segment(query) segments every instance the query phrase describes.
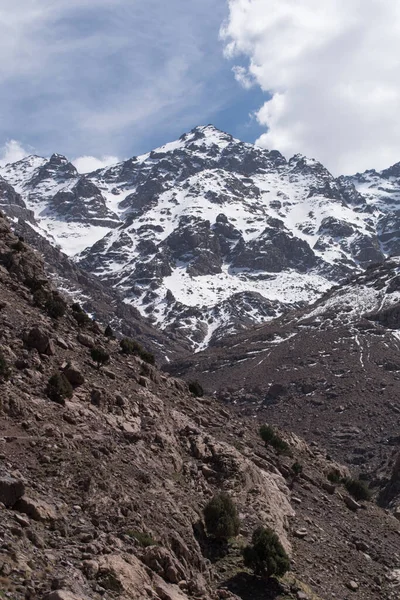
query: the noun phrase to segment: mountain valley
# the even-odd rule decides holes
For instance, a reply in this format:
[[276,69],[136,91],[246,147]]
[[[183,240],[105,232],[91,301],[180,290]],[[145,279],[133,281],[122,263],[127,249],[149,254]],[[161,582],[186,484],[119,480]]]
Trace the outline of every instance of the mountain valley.
[[[396,600],[400,583],[400,524],[392,512],[380,508],[382,491],[398,499],[400,475],[399,461],[386,465],[386,481],[372,482],[374,498],[355,501],[344,487],[344,480],[357,473],[326,454],[322,444],[308,444],[290,431],[277,430],[286,450],[282,453],[262,441],[253,415],[238,414],[234,406],[211,396],[193,396],[185,382],[164,373],[138,356],[122,352],[118,341],[75,305],[64,301],[46,277],[41,256],[13,234],[5,218],[0,216],[0,309],[1,331],[0,389],[0,596],[12,600],[145,600],[221,600],[325,600],[331,597]],[[283,578],[264,580],[244,568],[240,552],[259,523],[273,527],[290,558],[291,569]],[[222,554],[203,528],[203,507],[220,489],[231,495],[238,507],[241,531]],[[55,396],[49,383],[55,376],[70,382],[70,393]],[[95,364],[96,348],[106,353],[106,365]],[[377,316],[384,326],[391,317],[385,310]],[[325,312],[316,308],[315,321]]]
[[[198,127],[153,152],[83,175],[61,154],[45,158],[30,156],[0,169],[0,425],[0,598],[15,600],[190,600],[257,600],[398,599],[400,579],[400,163],[383,171],[335,177],[316,160],[297,155],[287,160],[281,154],[241,142],[209,125]],[[242,551],[260,523],[276,532],[290,560],[290,569],[282,578],[265,580],[243,565]],[[236,502],[240,524],[238,535],[228,540],[223,552],[205,526],[205,505],[222,490]],[[70,381],[66,398],[52,397],[50,381],[53,376]],[[362,499],[350,493],[349,481],[367,491]],[[260,426],[276,437],[262,441]]]

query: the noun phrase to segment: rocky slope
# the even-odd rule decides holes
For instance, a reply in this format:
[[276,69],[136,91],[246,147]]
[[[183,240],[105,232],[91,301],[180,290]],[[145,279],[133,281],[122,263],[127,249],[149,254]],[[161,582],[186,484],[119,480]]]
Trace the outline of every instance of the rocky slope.
[[[84,329],[78,326],[71,309],[55,320],[37,306],[38,281],[43,294],[53,294],[39,256],[12,234],[6,221],[0,216],[0,326],[2,363],[0,415],[0,596],[11,599],[84,600],[112,599],[131,600],[173,600],[233,598],[326,599],[333,597],[394,600],[398,595],[400,560],[399,522],[371,501],[355,506],[343,488],[330,485],[325,477],[332,469],[346,475],[346,468],[334,463],[322,449],[310,447],[292,434],[285,435],[293,456],[281,456],[261,443],[255,423],[210,397],[193,398],[184,382],[163,374],[137,357],[120,355],[118,342],[105,337],[99,325],[88,322]],[[274,527],[291,556],[292,569],[282,582],[263,582],[243,569],[239,551],[259,522]],[[202,527],[202,508],[212,495],[223,488],[235,499],[240,512],[241,530],[227,557],[216,557]],[[74,395],[63,403],[52,402],[45,393],[49,376],[62,370],[74,386]],[[107,349],[112,362],[99,370],[92,362],[89,349],[93,344]],[[294,460],[301,463],[304,471],[295,478],[291,466]]]
[[[391,259],[352,278],[344,285],[330,291],[312,306],[223,341],[216,347],[170,367],[173,373],[198,378],[209,392],[235,406],[240,414],[251,414],[289,429],[306,438],[308,442],[328,448],[331,455],[356,469],[380,490],[384,490],[394,466],[400,445],[399,431],[400,421],[400,361],[399,357],[400,321],[400,265],[398,260]],[[394,510],[400,502],[398,491],[393,497],[383,496]]]
[[96,274],[106,285],[119,290],[125,300],[168,334],[182,335],[195,350],[201,350],[230,333],[284,314],[290,308],[302,306],[314,300],[346,275],[399,252],[399,221],[397,206],[400,185],[398,164],[380,173],[370,172],[352,177],[335,178],[316,160],[297,155],[288,161],[278,152],[265,150],[239,141],[211,126],[196,128],[176,141],[142,156],[129,159],[112,167],[82,176],[64,156],[53,155],[49,160],[33,156],[0,169],[0,203],[11,218],[29,221],[35,231],[60,248],[91,274]]

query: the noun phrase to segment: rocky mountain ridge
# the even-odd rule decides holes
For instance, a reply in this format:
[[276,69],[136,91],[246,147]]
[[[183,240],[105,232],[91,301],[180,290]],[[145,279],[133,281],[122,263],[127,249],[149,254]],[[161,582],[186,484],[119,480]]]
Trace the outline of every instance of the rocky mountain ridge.
[[147,154],[86,175],[80,175],[64,156],[54,155],[48,160],[33,156],[0,169],[0,204],[15,222],[19,218],[29,221],[37,233],[59,247],[79,265],[115,289],[144,316],[168,334],[180,334],[197,351],[215,343],[227,334],[276,317],[295,307],[312,302],[335,283],[352,273],[399,253],[400,217],[398,206],[400,184],[398,164],[380,173],[371,171],[351,177],[334,177],[316,160],[297,155],[287,161],[279,152],[266,150],[239,141],[211,126],[196,128],[179,139]]
[[[191,397],[187,385],[135,356],[121,354],[118,342],[106,336],[103,328],[87,319],[76,320],[71,306],[51,317],[47,308],[41,308],[37,292],[60,299],[46,277],[41,257],[12,233],[6,220],[0,215],[0,345],[1,359],[0,396],[0,596],[12,600],[145,600],[221,600],[320,600],[336,597],[396,600],[400,583],[400,548],[399,521],[372,502],[355,502],[340,484],[332,485],[326,477],[332,472],[348,476],[348,470],[328,457],[323,449],[309,446],[293,434],[281,432],[290,447],[291,456],[281,455],[262,443],[254,419],[236,415],[234,410],[211,397]],[[272,526],[291,556],[291,571],[280,581],[259,579],[243,568],[239,551],[259,523]],[[225,557],[214,556],[202,524],[202,510],[208,499],[222,489],[238,504],[241,523],[240,534]],[[49,377],[61,372],[73,386],[72,397],[52,402],[47,391]],[[110,363],[99,369],[91,358],[91,347],[101,347],[110,355]],[[303,469],[295,476],[292,466],[295,460]]]

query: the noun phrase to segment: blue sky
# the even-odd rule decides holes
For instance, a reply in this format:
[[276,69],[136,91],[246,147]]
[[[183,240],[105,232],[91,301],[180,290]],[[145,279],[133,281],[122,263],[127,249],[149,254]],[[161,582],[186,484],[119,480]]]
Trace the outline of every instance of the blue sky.
[[0,69],[1,92],[0,97],[0,146],[14,138],[25,148],[46,156],[56,151],[73,158],[84,155],[125,157],[144,152],[173,139],[197,125],[211,123],[246,141],[254,141],[263,130],[250,114],[259,107],[265,94],[259,89],[247,90],[238,84],[231,69],[235,61],[224,58],[219,32],[222,23],[228,16],[228,6],[225,0],[150,0],[143,2],[136,0],[58,0],[54,2],[46,0],[0,0],[0,27],[6,35],[0,43],[0,52],[7,57],[8,67]]
[[142,153],[175,138],[196,125],[211,123],[245,141],[281,151],[287,158],[298,152],[321,161],[335,174],[383,168],[400,160],[400,32],[400,3],[389,0],[205,0],[5,0],[0,0],[0,163],[32,151],[46,156],[58,151],[73,159],[84,156],[95,157],[104,163]]

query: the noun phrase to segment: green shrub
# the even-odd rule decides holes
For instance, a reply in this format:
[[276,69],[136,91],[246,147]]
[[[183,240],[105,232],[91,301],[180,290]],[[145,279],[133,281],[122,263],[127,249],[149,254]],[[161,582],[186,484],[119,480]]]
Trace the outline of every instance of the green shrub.
[[295,476],[299,476],[303,471],[303,468],[301,464],[297,461],[292,465],[292,470]]
[[53,292],[51,296],[45,303],[45,309],[48,314],[51,318],[57,319],[61,317],[66,313],[67,305],[63,298],[58,294]]
[[140,546],[145,547],[147,547],[157,545],[156,541],[153,539],[151,535],[145,532],[140,532],[135,530],[131,530],[127,532],[127,535],[136,539]]
[[154,355],[150,352],[146,351],[139,343],[129,338],[123,338],[120,342],[120,347],[123,354],[139,356],[141,359],[150,364],[155,364],[155,359]]
[[372,495],[372,494],[365,482],[364,481],[348,478],[343,482],[348,492],[357,500],[370,500]]
[[276,435],[274,430],[271,426],[267,425],[262,425],[259,430],[260,436],[265,443],[266,445],[271,444],[271,442],[275,439],[275,435]]
[[223,492],[214,496],[207,504],[204,509],[204,516],[207,533],[211,536],[220,541],[225,541],[230,538],[238,535],[240,526],[240,522],[235,504],[228,494]]
[[275,575],[282,576],[290,567],[290,561],[277,535],[272,529],[264,527],[259,527],[253,532],[252,539],[252,543],[243,549],[243,555],[245,566],[251,568],[256,575],[268,578]]
[[10,369],[8,364],[4,356],[3,352],[0,351],[0,380],[4,381],[8,379],[10,375]]
[[105,337],[112,339],[116,338],[115,337],[114,332],[110,325],[108,324],[104,332]]
[[329,471],[327,475],[327,479],[333,484],[338,484],[340,483],[342,478],[340,472],[336,469],[332,469],[334,470]]
[[290,447],[287,442],[277,435],[274,440],[273,439],[272,445],[278,454],[284,454],[288,456],[291,456],[291,451]]
[[138,353],[141,348],[139,344],[133,340],[129,338],[123,338],[120,342],[120,347],[123,354],[130,355],[137,355]]
[[153,365],[155,364],[155,358],[154,354],[146,350],[142,349],[142,350],[139,356],[140,356],[141,359],[147,363]]
[[89,316],[81,307],[78,303],[75,303],[71,306],[72,310],[72,315],[80,327],[85,327],[89,326],[92,322],[91,318]]
[[11,248],[16,252],[22,252],[26,250],[26,246],[25,245],[21,239],[19,239],[19,240],[11,245]]
[[72,386],[68,380],[63,373],[56,372],[52,375],[49,380],[47,385],[46,392],[47,396],[53,401],[60,404],[65,404],[65,399],[73,397],[73,390]]
[[260,436],[264,441],[266,446],[270,445],[276,450],[278,454],[285,454],[290,456],[291,452],[290,447],[271,426],[267,425],[262,425],[259,430]]
[[44,289],[40,287],[40,288],[36,289],[33,294],[33,301],[35,305],[41,308],[44,308],[46,303],[49,299],[49,294]]
[[45,284],[45,280],[40,280],[38,279],[34,276],[30,277],[25,278],[25,283],[28,288],[33,292],[35,292],[43,288],[44,284]]
[[103,348],[99,347],[93,347],[91,350],[91,357],[93,361],[97,364],[97,369],[99,369],[101,365],[107,364],[110,360],[110,356]]
[[188,383],[189,391],[196,397],[201,397],[205,394],[203,388],[200,383],[196,380]]

